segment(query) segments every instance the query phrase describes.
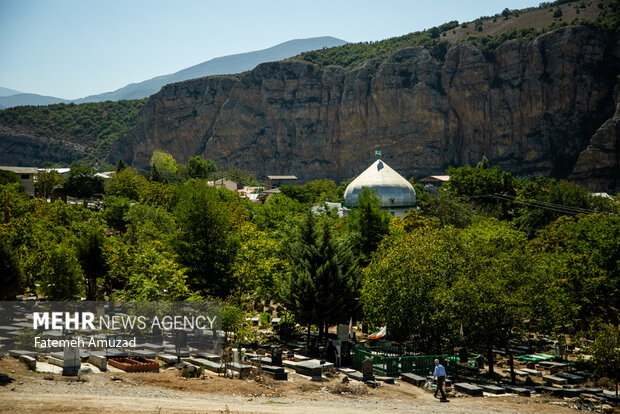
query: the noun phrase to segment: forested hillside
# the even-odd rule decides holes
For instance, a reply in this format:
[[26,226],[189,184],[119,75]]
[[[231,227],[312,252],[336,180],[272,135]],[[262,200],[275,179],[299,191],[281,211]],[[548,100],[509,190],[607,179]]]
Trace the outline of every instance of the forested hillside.
[[[37,160],[39,165],[48,165],[61,161],[50,157],[57,148],[68,148],[71,154],[69,161],[82,161],[91,165],[99,164],[106,158],[112,143],[135,126],[138,111],[147,99],[125,101],[77,104],[58,104],[46,106],[24,106],[11,108],[0,111],[0,129],[2,135],[7,134],[0,145],[4,147],[0,159],[0,163],[11,165],[18,163],[32,165]],[[26,154],[11,154],[11,145],[19,146],[25,144],[19,140],[30,140],[32,153]],[[11,138],[18,142],[11,143]]]

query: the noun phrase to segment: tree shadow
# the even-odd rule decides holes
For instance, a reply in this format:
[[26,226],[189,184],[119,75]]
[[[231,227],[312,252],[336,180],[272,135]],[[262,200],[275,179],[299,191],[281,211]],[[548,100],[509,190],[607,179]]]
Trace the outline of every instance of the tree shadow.
[[14,379],[5,374],[0,374],[0,386],[5,386],[13,382],[14,380]]

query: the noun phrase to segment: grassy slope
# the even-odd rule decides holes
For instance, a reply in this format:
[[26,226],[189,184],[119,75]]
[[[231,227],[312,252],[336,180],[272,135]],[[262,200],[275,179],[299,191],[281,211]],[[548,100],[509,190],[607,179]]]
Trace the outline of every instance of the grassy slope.
[[[455,21],[430,29],[376,42],[366,42],[351,44],[333,48],[303,53],[294,58],[311,62],[321,66],[338,65],[351,68],[371,58],[385,58],[397,50],[407,47],[421,45],[430,49],[435,58],[442,60],[446,50],[454,44],[465,40],[496,47],[502,41],[514,38],[536,35],[570,23],[582,24],[590,22],[610,30],[618,30],[618,15],[620,11],[620,0],[607,0],[571,1],[561,0],[544,6],[520,10],[513,10],[508,13],[482,17],[473,22],[459,23]],[[495,42],[489,42],[490,38],[497,38]],[[558,16],[557,8],[561,10],[561,16]]]

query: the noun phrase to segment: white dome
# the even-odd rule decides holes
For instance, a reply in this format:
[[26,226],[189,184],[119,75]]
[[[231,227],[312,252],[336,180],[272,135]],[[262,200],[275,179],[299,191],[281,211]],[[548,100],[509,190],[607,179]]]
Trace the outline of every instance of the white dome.
[[388,208],[404,208],[416,206],[416,194],[411,184],[403,177],[382,161],[377,160],[349,184],[346,189],[344,195],[344,205],[348,207],[358,207],[358,198],[364,186],[376,191],[376,195],[381,199],[381,207]]

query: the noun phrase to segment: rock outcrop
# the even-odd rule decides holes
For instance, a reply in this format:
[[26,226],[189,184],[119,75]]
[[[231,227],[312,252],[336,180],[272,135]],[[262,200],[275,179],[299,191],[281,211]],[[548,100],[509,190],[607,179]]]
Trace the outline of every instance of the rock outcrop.
[[136,128],[113,145],[110,159],[113,163],[120,158],[138,167],[147,166],[153,149],[169,151],[181,163],[196,154],[214,160],[220,168],[239,168],[263,177],[268,174],[295,174],[303,180],[326,178],[337,180],[353,177],[373,162],[375,150],[381,150],[386,161],[402,175],[419,177],[444,171],[445,167],[476,163],[485,154],[491,163],[519,175],[546,175],[562,178],[570,177],[599,190],[620,191],[618,172],[618,115],[613,97],[619,71],[620,53],[617,34],[606,33],[590,26],[570,26],[530,39],[519,39],[503,42],[491,56],[485,56],[475,45],[465,42],[452,47],[440,61],[422,46],[399,50],[386,59],[370,60],[350,71],[338,66],[319,67],[310,63],[294,60],[266,63],[239,77],[215,76],[169,85],[150,98],[139,114]]
[[82,157],[86,154],[87,150],[84,146],[64,140],[55,139],[47,136],[38,136],[29,132],[0,126],[0,165],[35,166],[47,166],[50,162],[70,165],[78,159]]

